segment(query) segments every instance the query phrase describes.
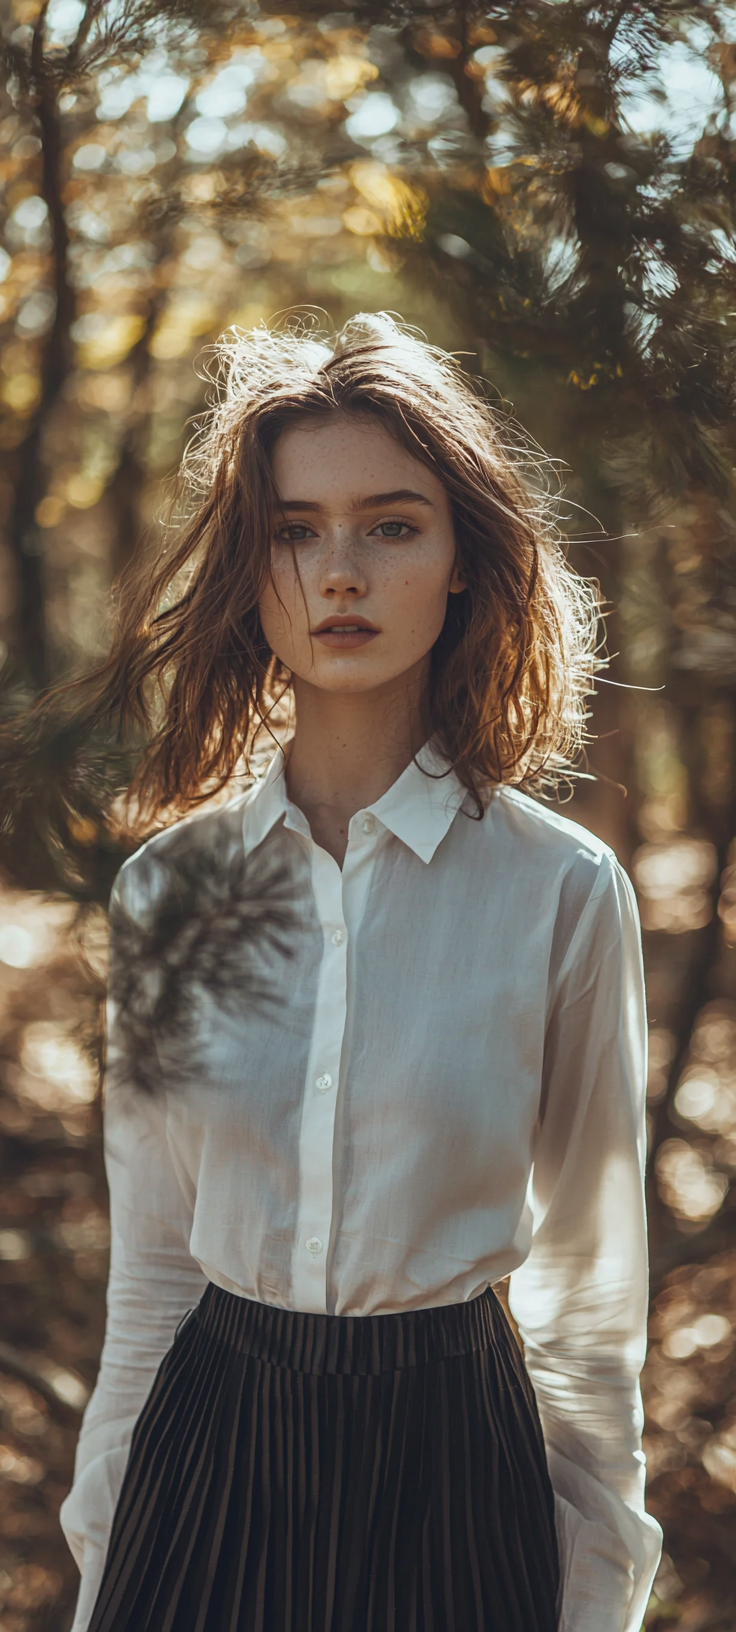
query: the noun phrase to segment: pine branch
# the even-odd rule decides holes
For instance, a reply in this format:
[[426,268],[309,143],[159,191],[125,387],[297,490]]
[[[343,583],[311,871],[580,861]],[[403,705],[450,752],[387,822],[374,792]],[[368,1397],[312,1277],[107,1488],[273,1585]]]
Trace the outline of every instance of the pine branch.
[[108,729],[82,718],[68,719],[41,708],[32,713],[0,720],[0,870],[14,887],[65,893],[81,905],[97,904],[106,908],[114,876],[133,846],[125,841],[111,815],[112,805],[131,782],[137,756],[135,747],[122,745]]

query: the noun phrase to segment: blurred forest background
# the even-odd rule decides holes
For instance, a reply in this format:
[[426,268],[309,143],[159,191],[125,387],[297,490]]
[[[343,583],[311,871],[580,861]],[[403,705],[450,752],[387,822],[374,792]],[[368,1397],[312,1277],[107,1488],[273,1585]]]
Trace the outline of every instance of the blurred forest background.
[[[734,480],[736,353],[736,5],[706,0],[509,0],[497,5],[260,5],[243,0],[3,0],[0,11],[4,73],[0,99],[0,606],[2,719],[106,650],[113,582],[154,535],[162,480],[175,467],[207,388],[192,361],[228,325],[252,326],[297,303],[319,308],[337,325],[356,309],[392,309],[464,358],[565,468],[571,559],[604,585],[612,666],[595,703],[589,771],[566,810],[610,841],[636,880],[643,919],[650,1002],[652,1328],[645,1382],[651,1507],[665,1526],[666,1554],[646,1621],[664,1632],[736,1629],[736,999],[736,496]],[[107,893],[121,849],[99,816],[101,792],[123,774],[112,753],[65,737],[40,737],[15,778],[0,837],[0,1282],[0,1632],[67,1632],[76,1578],[57,1525],[81,1409],[94,1379],[105,1314],[106,1197],[99,1138],[98,1057]]]

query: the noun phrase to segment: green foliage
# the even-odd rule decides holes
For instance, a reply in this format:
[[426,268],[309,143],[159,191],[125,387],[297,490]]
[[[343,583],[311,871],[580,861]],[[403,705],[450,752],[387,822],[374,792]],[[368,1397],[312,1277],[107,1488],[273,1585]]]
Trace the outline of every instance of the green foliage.
[[[495,76],[502,93],[487,115],[485,180],[464,192],[437,186],[428,225],[436,266],[451,296],[471,308],[473,325],[508,372],[523,379],[524,366],[554,399],[571,458],[580,442],[603,452],[616,440],[646,447],[648,469],[644,475],[640,455],[632,460],[628,496],[635,505],[698,482],[733,502],[730,436],[736,388],[736,315],[733,310],[735,177],[734,144],[713,119],[696,142],[677,145],[676,133],[631,129],[626,106],[655,71],[662,52],[698,28],[709,30],[712,72],[732,73],[732,52],[720,39],[720,12],[713,6],[602,6],[574,3],[494,7]],[[448,232],[465,243],[448,243]]]

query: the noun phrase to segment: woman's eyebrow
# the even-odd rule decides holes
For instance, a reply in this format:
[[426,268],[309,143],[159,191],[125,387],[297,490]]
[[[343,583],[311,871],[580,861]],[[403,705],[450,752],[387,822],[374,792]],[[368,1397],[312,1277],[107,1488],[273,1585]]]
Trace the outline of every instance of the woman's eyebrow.
[[[434,509],[431,500],[421,493],[407,489],[399,489],[390,492],[380,493],[365,496],[355,501],[351,507],[353,511],[359,512],[401,502],[417,502]],[[320,512],[323,507],[318,502],[296,499],[281,499],[279,507],[282,512],[296,510],[312,513]]]
[[399,489],[394,491],[369,495],[356,502],[353,507],[356,510],[365,510],[380,507],[384,505],[402,502],[417,502],[433,508],[432,501],[424,495],[416,491],[405,489]]

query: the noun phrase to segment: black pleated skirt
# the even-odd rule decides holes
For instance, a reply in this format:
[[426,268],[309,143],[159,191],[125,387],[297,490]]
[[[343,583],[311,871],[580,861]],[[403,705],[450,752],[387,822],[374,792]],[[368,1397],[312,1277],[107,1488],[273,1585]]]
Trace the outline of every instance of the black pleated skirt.
[[533,1391],[501,1305],[492,1291],[453,1307],[361,1318],[308,1315],[267,1307],[210,1286],[167,1353],[135,1429],[103,1578],[88,1632],[555,1632],[558,1568],[551,1487]]

